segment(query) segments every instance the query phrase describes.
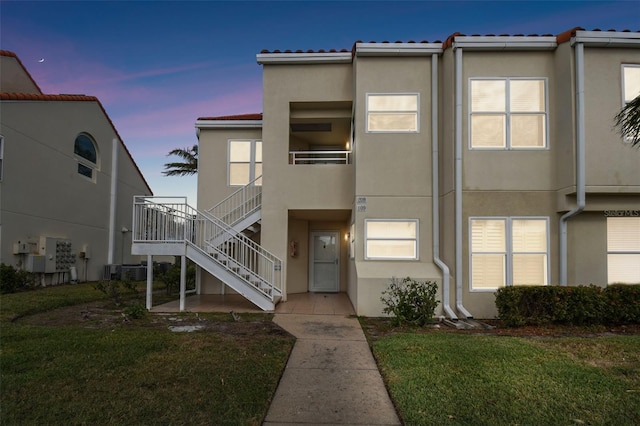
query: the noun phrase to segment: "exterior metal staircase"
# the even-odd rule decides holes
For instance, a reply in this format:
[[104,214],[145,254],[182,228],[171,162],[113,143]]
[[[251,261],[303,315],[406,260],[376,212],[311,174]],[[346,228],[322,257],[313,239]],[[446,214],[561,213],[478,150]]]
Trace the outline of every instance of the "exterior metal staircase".
[[[140,196],[134,197],[134,216],[132,253],[139,255],[184,255],[198,265],[259,307],[264,310],[273,310],[282,297],[281,277],[282,261],[245,235],[249,228],[259,226],[260,214],[261,187],[250,185],[242,188],[218,205],[206,212],[199,211],[186,204],[186,198],[178,197],[173,198]],[[224,219],[214,216],[220,213]]]
[[[261,214],[262,187],[260,184],[263,178],[260,176],[253,181],[239,189],[206,212],[212,216],[219,219],[223,222],[228,225],[230,229],[237,233],[241,233],[249,238],[260,231]],[[211,242],[213,245],[223,243],[228,234],[224,233],[215,237]]]

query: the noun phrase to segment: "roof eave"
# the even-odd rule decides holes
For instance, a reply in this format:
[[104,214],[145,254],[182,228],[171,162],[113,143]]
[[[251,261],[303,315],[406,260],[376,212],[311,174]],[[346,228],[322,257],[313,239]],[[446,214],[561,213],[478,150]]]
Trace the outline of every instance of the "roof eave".
[[453,48],[463,48],[467,50],[505,51],[514,50],[512,51],[533,50],[553,50],[557,48],[557,41],[555,36],[456,36],[453,43]]
[[575,35],[571,39],[571,45],[575,45],[577,43],[581,43],[589,47],[640,47],[640,33],[635,32],[589,31],[576,31]]
[[327,64],[350,63],[352,62],[352,56],[351,52],[331,52],[327,53],[315,52],[313,53],[263,53],[256,56],[258,64],[311,64],[320,63]]
[[196,120],[195,127],[199,129],[253,129],[262,128],[262,120]]
[[355,48],[355,56],[429,56],[433,54],[441,54],[443,50],[442,47],[442,43],[386,43],[382,44],[378,43],[356,43]]

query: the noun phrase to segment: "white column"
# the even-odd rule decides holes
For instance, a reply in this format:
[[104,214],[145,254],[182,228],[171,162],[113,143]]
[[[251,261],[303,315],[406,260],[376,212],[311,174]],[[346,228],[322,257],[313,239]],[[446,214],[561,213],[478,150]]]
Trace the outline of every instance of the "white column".
[[152,255],[147,255],[147,276],[146,299],[146,306],[147,310],[150,310],[152,306],[152,301],[153,279],[153,266]]

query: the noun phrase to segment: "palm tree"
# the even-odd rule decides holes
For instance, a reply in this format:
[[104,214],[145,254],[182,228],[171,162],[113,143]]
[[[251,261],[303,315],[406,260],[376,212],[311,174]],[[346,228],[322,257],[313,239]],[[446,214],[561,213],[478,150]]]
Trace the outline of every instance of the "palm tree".
[[640,147],[640,95],[626,104],[625,107],[614,117],[615,126],[620,134],[634,146]]
[[183,162],[177,162],[167,163],[164,165],[165,169],[162,173],[166,176],[184,176],[196,174],[198,169],[198,145],[195,145],[191,148],[178,148],[171,151],[168,156],[174,155],[183,159]]

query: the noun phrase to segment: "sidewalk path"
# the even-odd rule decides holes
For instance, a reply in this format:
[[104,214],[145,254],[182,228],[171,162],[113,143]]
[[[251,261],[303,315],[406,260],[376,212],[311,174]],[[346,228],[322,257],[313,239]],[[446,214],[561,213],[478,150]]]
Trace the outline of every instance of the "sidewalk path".
[[401,424],[388,394],[361,327],[357,319],[342,315],[276,314],[273,321],[297,338],[296,342],[264,422],[263,426],[322,425],[397,425]]

